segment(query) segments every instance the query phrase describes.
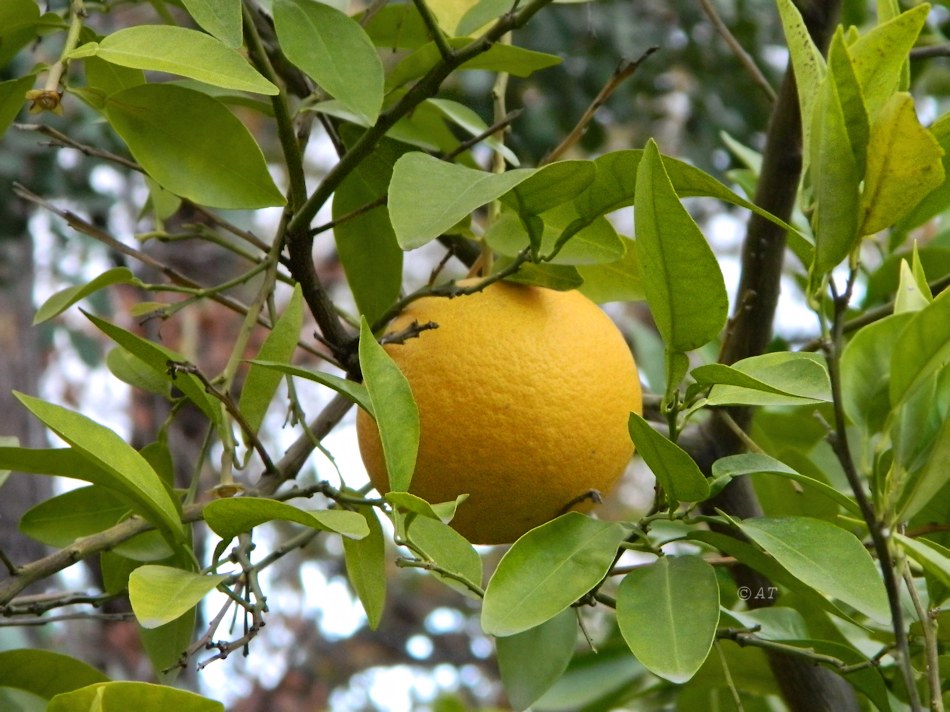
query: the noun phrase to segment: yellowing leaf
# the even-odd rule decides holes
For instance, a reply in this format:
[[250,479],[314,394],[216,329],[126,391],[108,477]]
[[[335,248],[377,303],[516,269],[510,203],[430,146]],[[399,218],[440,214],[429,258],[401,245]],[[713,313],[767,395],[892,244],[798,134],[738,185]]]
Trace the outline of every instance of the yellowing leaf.
[[945,176],[942,161],[943,150],[931,132],[921,125],[916,115],[912,97],[906,93],[897,93],[884,104],[871,128],[865,184],[861,202],[861,235],[873,234],[895,223],[912,209],[933,190],[942,184]]

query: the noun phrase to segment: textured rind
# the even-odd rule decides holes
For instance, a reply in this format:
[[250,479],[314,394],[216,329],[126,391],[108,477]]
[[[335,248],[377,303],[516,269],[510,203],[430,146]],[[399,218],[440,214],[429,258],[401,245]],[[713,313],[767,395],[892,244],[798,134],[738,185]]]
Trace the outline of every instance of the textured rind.
[[[453,500],[464,492],[470,496],[460,507],[451,525],[475,544],[509,543],[530,529],[556,517],[578,499],[574,509],[589,510],[593,502],[584,496],[593,489],[605,496],[621,477],[634,451],[626,426],[630,411],[642,412],[641,390],[634,360],[619,330],[599,307],[576,291],[562,292],[498,281],[477,294],[452,298],[428,297],[413,302],[389,327],[390,333],[404,329],[413,322],[433,321],[439,326],[401,344],[388,344],[386,350],[408,378],[421,414],[420,450],[410,491],[433,503]],[[374,486],[383,493],[389,489],[377,428],[369,415],[360,410],[357,420],[361,454]]]

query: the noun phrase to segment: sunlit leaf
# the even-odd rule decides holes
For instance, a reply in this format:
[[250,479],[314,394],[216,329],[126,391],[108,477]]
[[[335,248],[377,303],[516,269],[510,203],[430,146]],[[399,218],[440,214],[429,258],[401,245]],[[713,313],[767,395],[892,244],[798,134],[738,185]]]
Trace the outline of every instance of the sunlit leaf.
[[901,78],[908,60],[909,51],[914,45],[926,20],[930,7],[925,4],[920,4],[864,33],[849,48],[865,102],[872,122],[881,108],[890,100],[895,91],[902,89]]
[[691,556],[662,557],[653,564],[635,569],[626,575],[619,588],[617,600],[617,621],[626,642],[639,661],[656,675],[678,684],[687,682],[697,672],[710,652],[719,620],[719,588],[713,568],[699,557]]
[[108,681],[108,677],[85,662],[61,653],[37,649],[13,649],[0,652],[0,688],[7,687],[24,690],[43,699],[48,700],[59,694],[85,687],[94,684]]
[[814,208],[811,221],[815,239],[814,263],[811,268],[812,285],[816,288],[827,274],[852,252],[859,238],[858,227],[859,184],[862,178],[853,151],[835,74],[828,73],[817,91],[811,116],[809,142],[805,148],[808,158],[811,198]]
[[241,4],[240,0],[182,0],[183,4],[197,24],[213,36],[220,40],[229,48],[239,48],[243,42],[243,22]]
[[821,85],[826,73],[826,64],[821,52],[815,44],[799,10],[791,0],[778,0],[778,7],[796,79],[802,122],[803,142],[804,146],[809,146],[812,121],[812,110],[815,99],[815,89]]
[[181,541],[185,535],[177,503],[145,458],[116,433],[84,415],[21,393],[15,393],[16,398],[48,427],[104,473],[104,478],[108,485],[128,496],[137,504],[137,510],[175,541]]
[[831,402],[831,391],[828,373],[820,357],[810,353],[792,352],[773,352],[738,361],[730,366],[713,364],[698,367],[691,372],[699,383],[715,384],[709,393],[708,400],[709,405],[797,405],[807,403]]
[[523,535],[503,556],[487,586],[481,617],[482,628],[488,634],[499,636],[513,635],[533,628],[551,619],[593,588],[603,577],[613,563],[619,545],[627,537],[627,529],[619,523],[598,521],[576,512],[569,512]]
[[260,147],[244,125],[221,103],[201,92],[170,84],[143,84],[112,94],[106,102],[106,114],[110,123],[148,174],[164,188],[200,204],[228,209],[248,209],[282,205],[285,201],[270,175]]
[[223,703],[169,686],[142,682],[132,682],[122,681],[95,684],[58,696],[51,700],[46,712],[117,712],[131,710],[149,711],[154,710],[175,710],[175,712],[224,712]]
[[165,72],[191,78],[215,86],[268,95],[278,94],[278,88],[255,70],[241,54],[218,39],[202,32],[186,28],[167,25],[140,25],[121,29],[106,36],[98,43],[79,47],[76,51],[79,56],[90,55],[118,65],[145,70]]
[[705,238],[681,203],[665,170],[657,146],[651,140],[638,167],[635,206],[637,245],[641,276],[648,304],[667,349],[674,352],[684,352],[700,347],[717,336],[724,325],[727,317],[728,301],[722,274],[715,256]]
[[476,170],[439,160],[425,154],[414,152],[402,156],[395,164],[390,188],[388,205],[393,227],[400,246],[406,250],[419,247],[436,238],[478,208],[497,198],[531,175],[533,170],[520,169],[497,174]]
[[891,97],[882,107],[871,128],[866,178],[861,201],[861,235],[872,234],[894,224],[907,214],[932,191],[942,184],[945,178],[942,160],[943,150],[934,136],[920,124],[915,111],[912,97],[904,92]]
[[270,499],[251,497],[237,497],[214,500],[205,506],[203,514],[208,527],[224,541],[229,541],[239,534],[249,531],[255,527],[270,521],[288,521],[304,525],[314,529],[338,533],[345,537],[358,539],[368,535],[369,531],[365,518],[357,512],[340,509],[312,510],[304,510],[289,504]]
[[172,567],[155,565],[143,565],[132,572],[129,578],[129,599],[137,620],[143,627],[151,629],[165,624],[183,615],[196,605],[219,584],[227,579],[227,575],[200,574]]
[[273,7],[275,27],[281,47],[287,58],[305,72],[327,92],[370,123],[374,123],[382,106],[384,77],[383,66],[371,39],[357,22],[338,10],[320,2],[303,2],[296,0],[275,0]]

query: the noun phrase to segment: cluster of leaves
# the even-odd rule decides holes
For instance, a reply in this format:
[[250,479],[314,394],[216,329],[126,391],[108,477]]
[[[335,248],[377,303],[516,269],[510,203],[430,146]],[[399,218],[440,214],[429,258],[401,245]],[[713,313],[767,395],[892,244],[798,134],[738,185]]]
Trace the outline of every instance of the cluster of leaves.
[[[880,711],[919,706],[920,692],[939,702],[941,675],[937,621],[950,593],[950,551],[938,535],[916,535],[921,526],[947,522],[950,428],[950,296],[934,294],[918,251],[900,263],[897,297],[877,319],[854,324],[849,308],[869,237],[888,229],[894,254],[911,231],[945,211],[950,198],[945,166],[950,123],[944,117],[924,128],[914,110],[906,59],[926,21],[926,5],[901,13],[883,1],[875,28],[838,30],[825,59],[790,0],[778,3],[799,85],[805,157],[801,218],[787,225],[698,168],[661,153],[656,145],[523,169],[501,139],[506,116],[491,126],[465,105],[437,96],[452,72],[476,69],[523,76],[555,64],[557,58],[502,41],[547,4],[415,2],[374,8],[358,18],[309,0],[275,0],[265,14],[253,2],[184,0],[180,24],[140,24],[99,36],[80,0],[65,13],[41,14],[33,0],[8,0],[0,10],[0,60],[6,62],[39,34],[65,37],[60,61],[0,84],[0,129],[10,126],[27,94],[36,110],[61,110],[62,88],[102,119],[125,144],[132,160],[99,153],[145,174],[150,213],[159,229],[185,200],[204,210],[283,207],[283,219],[268,243],[249,236],[253,267],[226,285],[148,285],[124,267],[56,295],[40,308],[36,321],[51,320],[95,292],[119,284],[186,294],[180,302],[143,304],[141,313],[166,318],[203,299],[215,298],[243,315],[243,328],[222,374],[209,375],[169,348],[90,313],[88,319],[114,346],[108,365],[122,381],[200,410],[225,454],[210,502],[198,489],[176,490],[165,433],[138,451],[106,427],[75,411],[21,393],[20,403],[67,444],[59,449],[0,448],[0,468],[84,480],[90,484],[37,505],[20,523],[25,533],[62,551],[12,570],[0,586],[0,608],[6,615],[43,614],[16,595],[77,561],[98,556],[107,596],[128,596],[156,671],[168,674],[207,648],[220,658],[248,643],[264,623],[266,602],[258,576],[270,563],[319,534],[342,537],[347,574],[374,628],[385,614],[387,519],[405,566],[424,569],[481,604],[481,629],[496,638],[501,676],[513,707],[556,708],[558,699],[603,706],[684,683],[691,692],[730,687],[738,700],[744,651],[724,641],[800,656],[839,671]],[[406,381],[373,336],[397,310],[420,294],[458,294],[452,283],[402,296],[402,253],[438,241],[492,253],[493,269],[482,284],[507,277],[560,290],[578,288],[597,302],[647,300],[663,345],[665,385],[658,399],[669,437],[633,413],[629,433],[659,485],[655,508],[634,522],[612,522],[570,512],[525,535],[507,551],[485,584],[481,554],[448,525],[458,503],[428,503],[409,493],[419,435],[417,413]],[[726,328],[728,301],[722,272],[702,232],[680,201],[706,196],[749,210],[787,231],[820,332],[818,350],[768,352],[728,365],[690,360]],[[219,709],[221,704],[167,687],[107,680],[77,660],[39,651],[11,651],[0,656],[0,686],[24,689],[58,712],[92,709]],[[379,423],[392,491],[380,499],[344,486],[287,487],[319,440],[354,402]],[[284,378],[316,381],[338,395],[283,457],[274,457],[261,426]],[[692,427],[723,407],[761,408],[746,438],[753,451],[718,459],[707,478],[682,442]],[[778,504],[765,516],[741,520],[700,506],[746,475],[772,489],[787,483],[802,489],[802,512]],[[359,316],[342,319],[312,267],[312,240],[331,227]],[[782,605],[751,611],[745,600],[763,593],[738,591],[709,561],[712,552],[763,573],[782,593]],[[304,141],[315,121],[334,139],[341,158],[311,191],[305,179]],[[293,365],[307,306],[341,375]],[[614,610],[599,657],[576,652],[581,603]],[[284,181],[275,181],[258,141],[241,117],[268,122],[280,140]],[[264,557],[251,558],[254,529],[277,520],[304,527]],[[214,590],[227,594],[225,607],[196,639],[196,607]],[[216,628],[234,606],[246,616],[245,636],[216,642]],[[207,563],[195,555],[195,522],[203,522],[220,539]],[[256,300],[244,306],[226,294],[228,287],[260,277]],[[636,240],[620,235],[607,215],[634,207]],[[240,380],[249,335],[260,323],[270,332]],[[475,145],[484,147],[507,170],[482,170]],[[307,511],[289,500],[320,493],[327,507]],[[74,228],[100,236],[82,217],[59,210]],[[282,281],[295,287],[281,310],[274,295]],[[744,148],[748,180],[754,181],[759,158]],[[333,225],[311,224],[332,199]],[[719,640],[723,674],[709,655]],[[829,436],[835,461],[820,449]],[[901,590],[912,603],[907,624]]]

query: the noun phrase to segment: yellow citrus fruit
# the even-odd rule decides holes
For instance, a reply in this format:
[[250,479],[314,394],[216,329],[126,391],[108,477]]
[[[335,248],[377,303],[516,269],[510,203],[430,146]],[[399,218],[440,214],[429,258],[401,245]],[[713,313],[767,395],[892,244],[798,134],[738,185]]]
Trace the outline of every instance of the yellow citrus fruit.
[[[641,390],[634,359],[618,328],[598,306],[577,291],[564,292],[499,281],[479,293],[452,298],[426,297],[413,302],[389,327],[390,334],[403,330],[413,323],[434,322],[439,326],[385,349],[407,377],[420,412],[420,446],[410,491],[432,503],[449,501],[468,493],[451,525],[475,544],[507,543],[569,509],[589,510],[595,493],[607,494],[623,473],[634,451],[627,425],[630,411],[642,412]],[[373,485],[382,492],[388,491],[388,480],[378,431],[370,415],[360,410],[357,421],[361,453]]]

